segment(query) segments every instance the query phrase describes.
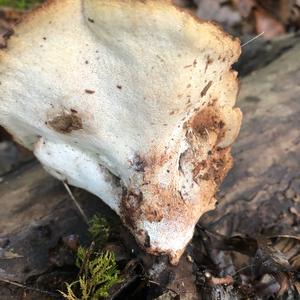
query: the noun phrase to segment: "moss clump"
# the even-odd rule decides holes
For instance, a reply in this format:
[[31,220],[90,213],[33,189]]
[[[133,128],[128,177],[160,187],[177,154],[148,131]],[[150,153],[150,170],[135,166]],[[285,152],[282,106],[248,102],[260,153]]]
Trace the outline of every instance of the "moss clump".
[[121,281],[120,277],[120,273],[117,267],[114,253],[110,252],[102,252],[100,250],[107,241],[110,233],[110,228],[106,219],[98,215],[92,217],[89,223],[89,231],[92,241],[90,248],[79,247],[76,254],[76,266],[80,269],[78,277],[78,280],[71,283],[66,283],[66,292],[59,291],[66,300],[95,300],[104,297],[108,297],[110,288]]
[[90,234],[92,241],[99,247],[103,246],[107,241],[109,237],[110,231],[110,227],[106,219],[99,215],[94,215],[89,222],[89,228],[88,230]]
[[0,0],[0,6],[4,6],[11,7],[16,9],[25,10],[29,9],[43,2],[45,0]]
[[88,300],[90,299],[95,300],[104,297],[108,297],[110,288],[121,281],[114,254],[112,252],[98,253],[92,251],[90,246],[88,250],[80,246],[77,253],[77,265],[82,270],[78,280],[70,284],[67,283],[67,289],[66,293],[62,292],[61,293],[65,299],[72,300]]

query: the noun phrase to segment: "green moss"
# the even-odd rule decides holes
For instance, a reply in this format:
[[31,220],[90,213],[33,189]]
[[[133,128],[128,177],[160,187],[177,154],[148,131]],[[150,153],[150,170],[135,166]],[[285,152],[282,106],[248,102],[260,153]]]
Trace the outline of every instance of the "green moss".
[[67,283],[67,292],[60,292],[66,300],[88,300],[90,299],[95,300],[101,297],[108,297],[110,288],[121,281],[114,254],[110,252],[101,253],[93,252],[93,248],[86,249],[80,246],[77,253],[77,264],[81,271],[78,280],[70,284]]
[[110,228],[107,220],[99,215],[94,215],[90,221],[88,230],[92,239],[92,243],[89,248],[79,247],[76,254],[76,265],[79,269],[78,280],[71,283],[66,283],[66,291],[64,292],[60,291],[64,298],[68,300],[95,300],[100,298],[109,296],[109,292],[110,288],[121,281],[120,277],[120,273],[117,267],[114,253],[110,252],[101,252],[100,250],[107,241],[110,233]]
[[107,241],[109,237],[110,229],[110,227],[106,219],[99,215],[94,215],[89,222],[89,228],[88,230],[91,236],[92,241],[95,242],[96,246],[98,247],[102,247]]
[[29,9],[38,4],[44,1],[42,0],[0,0],[0,6],[4,6],[11,7],[18,9],[23,10]]

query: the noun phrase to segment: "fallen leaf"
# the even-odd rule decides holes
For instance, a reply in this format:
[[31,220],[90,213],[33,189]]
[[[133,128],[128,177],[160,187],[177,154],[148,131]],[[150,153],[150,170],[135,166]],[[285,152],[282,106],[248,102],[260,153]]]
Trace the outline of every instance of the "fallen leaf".
[[23,256],[17,253],[12,250],[7,250],[9,251],[4,251],[1,253],[0,251],[0,259],[11,259],[22,258]]
[[258,8],[254,10],[255,22],[256,32],[259,33],[264,32],[264,37],[267,39],[271,39],[284,33],[285,29],[282,23],[277,20],[271,15],[264,10],[260,8]]

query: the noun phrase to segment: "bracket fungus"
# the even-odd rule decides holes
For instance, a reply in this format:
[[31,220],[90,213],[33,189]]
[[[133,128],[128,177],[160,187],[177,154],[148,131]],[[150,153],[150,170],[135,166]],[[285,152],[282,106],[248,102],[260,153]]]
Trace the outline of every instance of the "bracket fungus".
[[98,196],[116,212],[131,231],[140,245],[151,254],[168,254],[172,263],[176,264],[193,234],[195,225],[202,214],[215,207],[215,192],[233,163],[229,149],[238,134],[242,118],[240,110],[234,107],[238,89],[237,74],[230,68],[240,55],[240,44],[212,23],[200,21],[167,0],[53,0],[29,14],[16,28],[5,49],[0,52],[0,122],[14,137],[21,144],[34,151],[37,158],[52,175],[73,185],[87,190]]

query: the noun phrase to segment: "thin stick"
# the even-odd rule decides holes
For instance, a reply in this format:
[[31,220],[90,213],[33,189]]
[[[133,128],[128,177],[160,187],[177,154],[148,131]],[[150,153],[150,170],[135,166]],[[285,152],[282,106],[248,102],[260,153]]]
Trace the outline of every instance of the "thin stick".
[[233,278],[235,276],[240,272],[248,268],[250,268],[254,266],[254,264],[250,264],[250,265],[245,266],[237,270],[232,276]]
[[261,33],[254,37],[248,41],[241,45],[241,47],[243,47],[252,42],[263,35],[264,33],[265,32],[261,32]]
[[88,223],[89,225],[88,219],[86,215],[81,207],[74,196],[68,185],[64,180],[63,182],[64,186],[68,193],[70,197],[73,201],[76,207],[80,213],[87,225]]
[[52,292],[46,291],[47,290],[43,290],[36,288],[27,286],[18,282],[0,278],[0,282],[1,282],[15,286],[21,288],[28,290],[34,291],[45,294],[49,295],[56,298],[60,298],[60,296],[59,295]]
[[[161,287],[161,284],[155,281],[151,280],[148,279],[147,282],[152,283],[156,285]],[[177,295],[179,295],[176,291],[170,288],[166,287],[165,288],[165,289],[172,292]]]

